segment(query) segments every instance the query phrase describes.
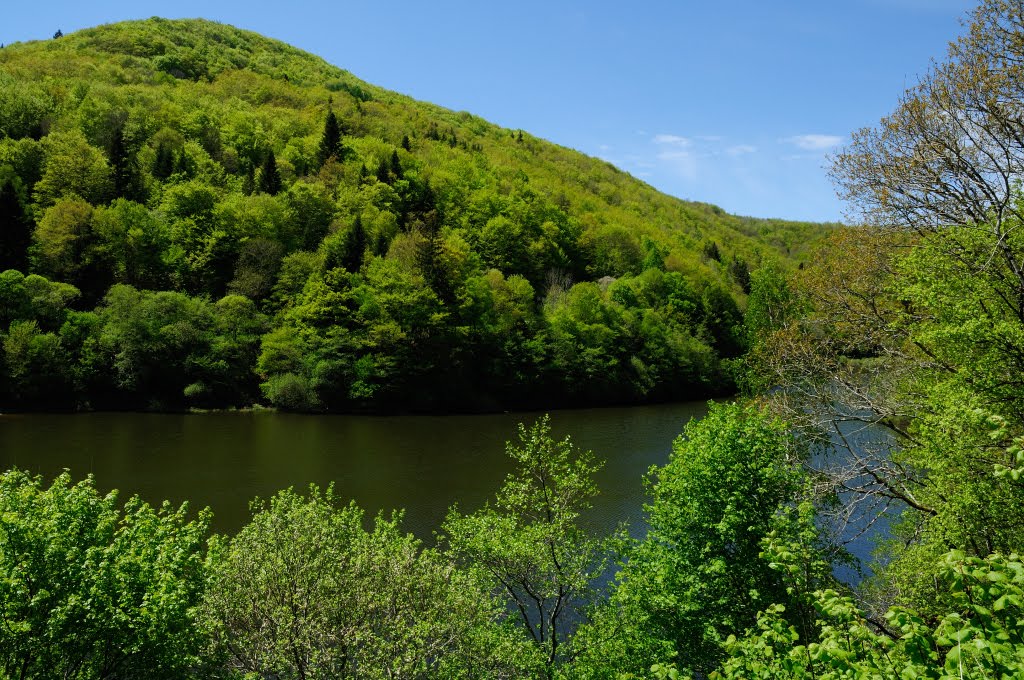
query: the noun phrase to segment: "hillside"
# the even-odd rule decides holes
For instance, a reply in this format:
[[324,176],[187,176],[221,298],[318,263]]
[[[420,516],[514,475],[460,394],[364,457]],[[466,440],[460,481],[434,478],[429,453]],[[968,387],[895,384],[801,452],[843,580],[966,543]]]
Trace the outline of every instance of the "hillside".
[[539,139],[372,86],[312,55],[252,33],[207,21],[151,19],[97,27],[47,41],[10,45],[0,50],[0,269],[0,336],[3,343],[0,406],[25,408],[229,406],[262,402],[293,409],[453,409],[626,402],[703,396],[731,389],[722,360],[743,352],[742,310],[750,271],[769,261],[793,267],[827,229],[819,225],[734,217],[713,206],[673,199],[602,161]]

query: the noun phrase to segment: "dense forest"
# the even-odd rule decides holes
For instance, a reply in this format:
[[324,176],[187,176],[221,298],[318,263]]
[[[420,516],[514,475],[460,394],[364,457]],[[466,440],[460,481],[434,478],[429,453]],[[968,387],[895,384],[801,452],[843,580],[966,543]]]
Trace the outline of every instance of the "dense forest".
[[[707,417],[686,425],[667,463],[647,474],[646,536],[594,535],[580,519],[594,495],[598,456],[552,437],[548,417],[524,425],[506,450],[517,466],[488,504],[474,511],[452,508],[429,547],[403,532],[401,512],[370,519],[331,489],[288,490],[253,503],[251,521],[234,536],[209,536],[210,512],[125,501],[65,474],[50,482],[15,469],[0,475],[0,678],[420,678],[741,679],[1021,678],[1024,673],[1024,201],[1024,6],[1011,0],[984,0],[965,23],[965,33],[877,126],[858,131],[833,161],[832,176],[865,224],[834,230],[796,267],[764,259],[748,275],[741,356],[729,368],[745,394],[739,403],[711,403]],[[24,289],[32,319],[14,319],[5,341],[54,345],[107,330],[118,314],[207,305],[215,324],[229,311],[248,323],[271,317],[256,300],[236,293],[211,302],[200,291],[157,293],[123,282],[104,292],[96,311],[68,310],[69,300],[87,299],[87,287],[14,271],[5,278]],[[614,297],[678,275],[696,292],[700,286],[668,262],[685,256],[671,231],[647,236],[668,254],[639,273],[595,271],[615,282],[565,284],[567,301],[580,285],[596,306],[663,318],[666,297],[632,308]],[[300,299],[332,295],[319,314],[332,314],[380,271],[406,272],[392,242],[384,258],[365,249],[359,270],[311,268]],[[273,338],[284,357],[293,336],[308,339],[313,357],[318,328],[291,302],[284,302],[283,324],[260,342],[259,366]],[[851,530],[889,522],[857,585],[837,576],[856,562],[844,549]],[[751,252],[702,258],[698,249],[690,265],[707,285],[732,301],[727,262],[755,260]],[[398,230],[394,237],[445,241],[430,253],[445,253],[458,228]],[[137,210],[159,221],[166,214],[129,201],[100,206],[73,197],[82,211]],[[565,300],[550,300],[529,299],[551,330]],[[322,398],[317,376],[295,371],[288,380]],[[723,217],[713,243],[723,250],[751,242],[723,237],[732,218]],[[441,300],[421,268],[409,286]],[[487,280],[533,284],[527,275],[496,271]],[[81,342],[83,357],[101,353],[103,342]],[[325,244],[301,258],[331,257]]]
[[731,362],[746,349],[742,312],[751,272],[770,260],[794,267],[826,230],[819,225],[733,217],[712,206],[671,199],[610,165],[530,136],[376,88],[311,55],[258,35],[207,21],[154,19],[105,26],[0,49],[0,406],[24,409],[208,408],[265,404],[296,410],[472,410],[689,398],[734,392]]

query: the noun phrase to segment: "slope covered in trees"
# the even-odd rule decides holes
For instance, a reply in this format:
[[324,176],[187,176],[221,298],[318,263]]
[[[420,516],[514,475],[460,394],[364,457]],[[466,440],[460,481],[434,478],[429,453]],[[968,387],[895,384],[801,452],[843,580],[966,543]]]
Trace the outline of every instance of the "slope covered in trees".
[[[289,490],[253,507],[253,521],[233,537],[218,537],[203,546],[208,514],[189,520],[184,509],[152,509],[134,498],[123,507],[64,474],[51,487],[17,470],[0,478],[0,676],[26,677],[57,669],[68,678],[148,674],[154,677],[415,677],[658,678],[1020,678],[1024,671],[1024,252],[1021,234],[1024,106],[1024,15],[1019,2],[984,0],[945,62],[910,92],[881,127],[861,131],[836,160],[835,175],[875,222],[873,227],[838,231],[799,273],[765,265],[750,274],[743,381],[751,394],[748,404],[712,404],[707,419],[687,425],[665,466],[651,470],[645,538],[593,536],[580,519],[594,493],[595,458],[551,437],[546,418],[522,430],[508,451],[518,464],[491,504],[468,515],[453,507],[431,549],[402,534],[395,516],[364,527],[360,510],[314,488],[305,497]],[[58,356],[61,337],[48,330],[78,290],[37,276],[7,275],[39,318],[7,335],[42,357]],[[845,526],[884,514],[894,522],[857,588],[836,578]],[[121,286],[107,305],[171,313],[197,303],[187,296],[166,298]],[[203,303],[248,323],[259,321],[246,297]],[[48,369],[37,389],[62,389],[59,364]],[[76,315],[78,333],[111,323]],[[336,267],[337,281],[367,276]],[[609,562],[620,566],[612,583],[605,579]]]
[[742,313],[750,272],[771,259],[790,267],[825,230],[816,225],[732,217],[712,206],[669,198],[604,162],[532,137],[374,87],[311,55],[255,34],[210,22],[152,19],[102,26],[46,41],[6,46],[0,58],[0,406],[29,408],[229,406],[263,402],[290,409],[494,408],[500,406],[623,402],[700,396],[732,390],[727,360],[745,351]]

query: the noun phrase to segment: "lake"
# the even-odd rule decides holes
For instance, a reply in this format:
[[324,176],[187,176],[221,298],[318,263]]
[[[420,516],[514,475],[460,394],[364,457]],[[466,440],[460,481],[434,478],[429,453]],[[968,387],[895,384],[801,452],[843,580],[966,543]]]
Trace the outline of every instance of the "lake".
[[[492,498],[512,468],[504,442],[517,439],[517,424],[534,422],[541,413],[440,416],[398,416],[308,415],[268,412],[192,414],[96,413],[71,414],[0,414],[0,470],[15,466],[51,478],[67,467],[76,481],[92,473],[100,490],[120,489],[123,500],[136,493],[153,505],[167,499],[176,504],[187,500],[195,507],[212,507],[216,532],[234,532],[249,520],[248,502],[256,496],[268,497],[281,488],[333,484],[343,500],[353,499],[370,515],[398,508],[406,509],[405,528],[428,542],[453,503],[470,512]],[[559,439],[569,434],[575,444],[607,462],[596,479],[601,492],[586,520],[596,530],[609,531],[623,521],[642,525],[643,476],[650,466],[667,462],[673,440],[691,418],[700,418],[708,411],[705,401],[636,407],[552,411],[552,433]]]

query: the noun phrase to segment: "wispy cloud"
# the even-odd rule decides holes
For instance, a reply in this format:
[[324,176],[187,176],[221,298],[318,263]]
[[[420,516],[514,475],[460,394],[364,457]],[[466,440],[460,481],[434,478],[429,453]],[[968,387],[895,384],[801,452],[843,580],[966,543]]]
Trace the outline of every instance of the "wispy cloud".
[[734,157],[757,152],[757,147],[747,144],[737,144],[724,149],[726,154]]
[[693,141],[689,138],[671,134],[658,134],[651,138],[653,142],[662,148],[657,155],[657,159],[672,168],[674,172],[689,180],[695,179],[698,173],[697,160],[697,155],[692,148]]
[[670,134],[659,134],[654,136],[653,141],[657,144],[686,148],[692,145],[692,141],[688,138]]
[[842,143],[843,138],[835,135],[813,134],[805,134],[785,138],[781,141],[792,144],[803,150],[812,151],[823,151],[837,146]]
[[730,143],[727,137],[716,135],[706,135],[684,136],[673,134],[657,134],[650,139],[658,148],[656,159],[660,165],[670,169],[677,175],[689,181],[693,181],[706,170],[715,167],[715,158],[723,155],[736,158],[757,152],[757,147],[747,143]]

